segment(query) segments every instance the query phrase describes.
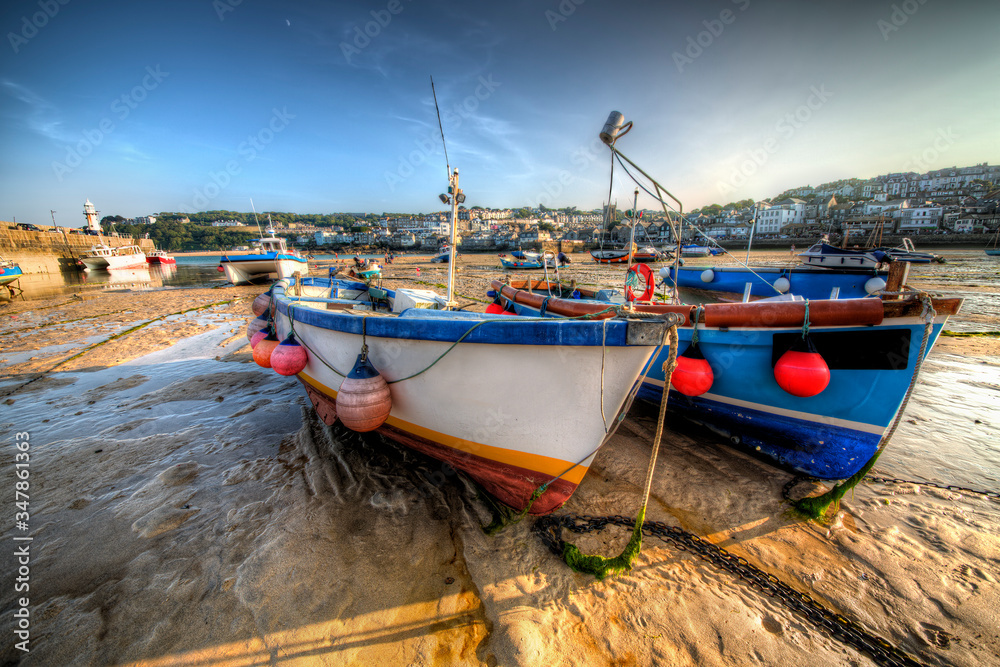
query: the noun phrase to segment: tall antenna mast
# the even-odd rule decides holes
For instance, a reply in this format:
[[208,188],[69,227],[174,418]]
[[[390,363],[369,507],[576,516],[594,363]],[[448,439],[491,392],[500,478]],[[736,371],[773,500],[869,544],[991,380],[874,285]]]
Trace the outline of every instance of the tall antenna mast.
[[436,93],[432,75],[430,78],[431,82],[433,99],[434,99],[435,107],[444,150],[444,154],[446,159],[446,173],[450,179],[452,174],[448,157],[441,119],[441,118],[436,97]]
[[447,309],[455,309],[458,304],[454,299],[454,288],[458,211],[458,204],[465,201],[465,195],[458,186],[459,180],[459,171],[457,167],[452,171],[447,155],[446,146],[441,119],[432,77],[431,78],[432,92],[444,149],[449,185],[447,195],[443,194],[439,195],[439,199],[446,204],[451,204],[452,208],[450,236]]

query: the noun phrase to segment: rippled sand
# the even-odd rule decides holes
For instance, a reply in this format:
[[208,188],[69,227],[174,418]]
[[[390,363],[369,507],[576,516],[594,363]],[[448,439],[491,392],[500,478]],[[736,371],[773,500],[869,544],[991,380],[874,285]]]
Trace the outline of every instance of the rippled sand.
[[[632,573],[602,582],[571,572],[530,530],[531,519],[489,538],[478,527],[490,518],[472,486],[437,463],[380,439],[325,426],[315,418],[298,382],[253,365],[242,331],[256,287],[110,293],[88,300],[61,298],[10,304],[0,314],[0,435],[9,444],[21,430],[31,433],[31,653],[22,654],[6,641],[1,659],[29,665],[114,664],[179,665],[321,664],[834,664],[868,664],[869,660],[738,580],[694,556],[648,538]],[[929,665],[1000,665],[996,611],[1000,606],[1000,501],[918,485],[861,484],[829,525],[790,518],[780,492],[790,475],[725,446],[703,430],[672,422],[661,449],[648,516],[702,535],[856,621]],[[976,488],[1000,488],[998,356],[990,341],[970,357],[969,339],[943,339],[933,352],[904,421],[879,466],[888,476],[945,481]],[[655,408],[637,405],[563,512],[635,515],[655,427]],[[15,560],[9,547],[0,563],[0,636],[13,637]],[[485,256],[463,258],[458,294],[482,299],[484,281],[496,273]],[[628,539],[625,529],[611,527],[602,533],[571,537],[586,552],[615,555]],[[405,282],[441,283],[440,265],[398,263],[388,267],[390,287]],[[46,372],[68,356],[139,324],[151,314],[168,316]],[[607,279],[608,274],[577,262],[578,281]],[[9,454],[1,482],[10,490],[15,482]],[[10,546],[17,532],[8,520],[2,540]],[[228,302],[177,316],[169,314],[222,301]]]

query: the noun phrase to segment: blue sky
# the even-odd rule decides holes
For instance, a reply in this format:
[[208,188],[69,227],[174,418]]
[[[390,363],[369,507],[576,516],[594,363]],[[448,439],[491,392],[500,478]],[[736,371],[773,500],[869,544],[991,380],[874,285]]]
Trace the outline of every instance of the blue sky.
[[[608,196],[609,153],[595,140],[610,110],[620,110],[636,127],[617,146],[684,202],[685,208],[772,195],[790,187],[855,176],[1000,161],[1000,134],[997,130],[1000,4],[993,2],[774,2],[743,0],[693,3],[578,0],[441,3],[400,0],[331,3],[246,0],[149,2],[13,1],[1,9],[0,130],[0,219],[47,223],[54,208],[59,225],[80,226],[87,197],[106,215],[135,216],[167,211],[251,208],[308,213],[347,211],[435,211],[447,178],[428,77],[434,75],[451,165],[459,167],[468,206],[599,206]],[[625,202],[634,188],[616,176],[612,197]]]

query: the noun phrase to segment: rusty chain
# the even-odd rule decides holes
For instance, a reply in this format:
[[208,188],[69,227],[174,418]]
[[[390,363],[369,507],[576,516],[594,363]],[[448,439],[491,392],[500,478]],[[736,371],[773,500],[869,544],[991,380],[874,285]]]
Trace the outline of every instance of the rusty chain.
[[[750,586],[781,602],[785,607],[824,631],[837,640],[850,646],[872,658],[877,664],[893,667],[913,667],[922,664],[884,639],[868,631],[856,622],[826,608],[806,593],[799,592],[760,568],[691,532],[656,521],[645,521],[643,525],[643,535],[656,537],[678,550],[692,553],[741,579]],[[571,516],[549,516],[537,518],[532,528],[553,554],[562,557],[565,542],[561,535],[561,528],[577,533],[585,533],[600,530],[611,524],[633,529],[635,523],[634,519],[620,515],[597,517],[587,515]]]

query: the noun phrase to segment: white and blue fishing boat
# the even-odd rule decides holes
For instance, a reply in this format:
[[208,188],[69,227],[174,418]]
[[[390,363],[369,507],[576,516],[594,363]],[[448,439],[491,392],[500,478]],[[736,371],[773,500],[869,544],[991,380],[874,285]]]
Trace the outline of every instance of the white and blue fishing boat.
[[805,264],[827,268],[868,268],[873,269],[892,261],[892,257],[885,251],[874,249],[870,250],[838,248],[820,240],[808,249],[798,255]]
[[[584,477],[596,453],[613,432],[617,416],[627,410],[641,372],[664,339],[666,323],[662,320],[615,318],[603,320],[524,318],[507,314],[473,313],[454,309],[454,268],[449,270],[448,298],[427,290],[383,289],[359,282],[317,277],[277,281],[259,310],[270,315],[276,336],[257,338],[253,354],[258,363],[298,377],[321,418],[328,424],[337,419],[358,431],[373,430],[462,471],[503,503],[536,514],[551,512],[567,500]],[[457,168],[451,175],[451,201],[460,196]],[[286,363],[292,356],[301,360],[295,364]]]
[[680,253],[682,257],[706,257],[712,254],[712,249],[708,246],[693,244],[688,244],[680,246]]
[[257,242],[255,250],[250,253],[234,255],[226,254],[220,259],[220,264],[228,280],[235,285],[244,284],[291,277],[296,271],[303,275],[308,274],[308,260],[294,251],[287,248],[284,238],[276,237],[273,234],[269,237],[260,238]]
[[[699,395],[685,395],[673,385],[669,402],[670,409],[721,434],[736,445],[802,473],[824,479],[842,479],[856,473],[874,454],[886,429],[893,420],[914,377],[920,351],[927,355],[949,316],[958,312],[962,299],[920,299],[915,296],[905,299],[878,298],[811,301],[793,300],[708,304],[703,306],[638,304],[637,311],[661,314],[670,312],[683,315],[686,323],[679,329],[680,353],[702,358],[710,369]],[[618,299],[576,288],[577,299],[556,285],[534,283],[530,293],[523,283],[502,284],[494,280],[492,293],[506,310],[537,317],[544,306],[546,317],[594,315]],[[828,385],[813,396],[792,395],[780,385],[774,370],[784,354],[802,339],[807,307],[809,315],[808,335],[829,371]],[[664,389],[663,365],[670,351],[665,349],[652,361],[638,397],[659,403]],[[697,353],[691,350],[697,328]],[[925,327],[929,337],[923,341]]]
[[988,256],[1000,256],[1000,228],[998,228],[994,234],[993,241],[992,245],[988,245],[984,250]]
[[669,284],[673,284],[690,290],[709,292],[713,298],[721,300],[740,300],[741,296],[765,298],[787,293],[810,299],[860,298],[872,295],[885,288],[887,271],[874,269],[839,269],[802,266],[787,267],[747,266],[671,266],[660,269],[660,277]]
[[541,258],[527,259],[519,259],[513,256],[509,257],[501,255],[500,260],[502,267],[506,270],[532,270],[544,268]]

